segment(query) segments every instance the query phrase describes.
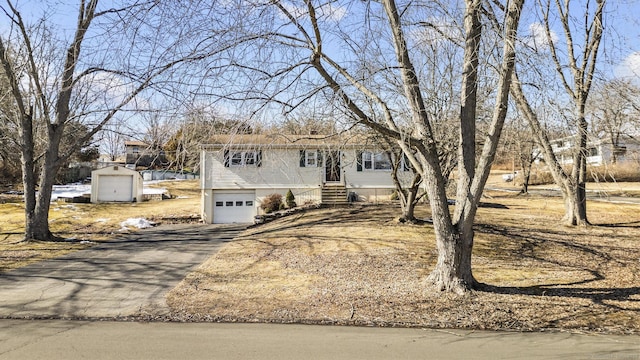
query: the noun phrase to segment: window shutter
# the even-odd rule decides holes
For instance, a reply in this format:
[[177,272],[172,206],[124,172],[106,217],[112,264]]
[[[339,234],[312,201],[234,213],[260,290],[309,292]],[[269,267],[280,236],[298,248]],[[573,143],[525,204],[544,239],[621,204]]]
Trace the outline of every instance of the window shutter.
[[225,167],[229,167],[230,165],[230,161],[229,156],[230,158],[229,150],[224,150],[224,165]]
[[316,166],[319,167],[323,166],[323,151],[319,150],[317,150],[317,157]]
[[306,151],[304,150],[300,150],[300,154],[299,161],[300,167],[305,167],[306,163]]
[[261,150],[256,152],[256,165],[257,167],[261,167],[262,163],[262,152]]
[[358,152],[357,153],[356,161],[357,165],[357,171],[359,172],[363,171],[362,156],[362,151],[360,151]]

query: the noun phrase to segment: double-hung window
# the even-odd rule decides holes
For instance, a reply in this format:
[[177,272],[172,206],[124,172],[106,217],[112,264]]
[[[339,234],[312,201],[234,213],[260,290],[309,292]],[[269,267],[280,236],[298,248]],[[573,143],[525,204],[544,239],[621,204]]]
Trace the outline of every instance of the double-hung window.
[[256,166],[260,166],[260,160],[261,156],[260,151],[255,151],[225,150],[225,166],[228,167]]
[[392,170],[392,163],[388,153],[384,152],[376,152],[364,151],[362,155],[361,163],[364,170],[387,171]]
[[306,151],[305,154],[305,163],[306,167],[317,167],[317,151]]
[[320,151],[316,150],[300,150],[300,167],[317,167],[321,166],[322,160]]

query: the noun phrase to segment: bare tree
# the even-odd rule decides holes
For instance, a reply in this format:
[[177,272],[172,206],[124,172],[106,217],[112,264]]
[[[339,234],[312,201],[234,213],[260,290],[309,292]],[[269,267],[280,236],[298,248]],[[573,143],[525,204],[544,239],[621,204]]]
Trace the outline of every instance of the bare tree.
[[606,139],[606,144],[611,146],[612,163],[616,163],[620,154],[623,149],[623,143],[624,137],[633,137],[638,136],[637,130],[640,123],[640,88],[632,83],[630,80],[621,79],[617,79],[605,83],[594,88],[594,93],[587,105],[587,109],[591,115],[590,118],[591,134],[599,139]]
[[[573,14],[577,9],[567,0],[547,0],[541,2],[544,32],[549,56],[555,69],[555,75],[568,97],[571,107],[568,121],[572,132],[572,166],[570,170],[565,170],[553,151],[548,133],[531,103],[518,74],[514,74],[513,94],[519,110],[528,121],[541,147],[541,151],[555,181],[562,191],[565,204],[564,222],[571,225],[587,225],[586,178],[586,164],[588,133],[588,122],[586,118],[586,104],[593,83],[601,40],[603,33],[603,16],[606,0],[587,1],[588,6],[595,4],[595,10],[590,6],[584,7],[584,12],[580,17]],[[565,40],[561,42],[556,39],[552,30],[552,6],[556,10],[559,23]],[[580,34],[585,37],[579,43],[574,39]],[[564,44],[564,54],[560,49]]]
[[101,152],[108,155],[110,161],[115,161],[125,154],[124,142],[130,138],[130,132],[121,119],[115,119],[104,126],[99,134],[100,138],[99,140]]
[[[12,99],[17,109],[15,117],[20,133],[22,176],[25,194],[25,240],[53,240],[57,238],[50,232],[48,218],[53,182],[59,169],[74,152],[85,144],[119,112],[124,109],[142,92],[156,86],[155,82],[173,67],[194,58],[187,48],[166,32],[161,38],[152,17],[151,11],[158,8],[157,2],[136,2],[116,8],[109,5],[103,9],[98,9],[98,0],[79,1],[74,32],[64,49],[59,46],[66,41],[58,38],[46,15],[32,24],[25,19],[16,2],[7,0],[0,10],[10,28],[0,36],[0,64],[9,84]],[[76,122],[82,122],[88,129],[84,134],[68,137]],[[42,124],[42,131],[43,153],[36,153],[37,129]],[[8,54],[10,49],[21,49],[14,54]],[[121,56],[113,56],[116,51],[122,51]],[[72,143],[64,143],[69,138],[74,138]]]
[[[312,104],[320,97],[334,96],[333,106],[341,109],[352,123],[363,125],[394,142],[424,181],[431,209],[439,261],[428,279],[437,289],[455,292],[463,292],[478,285],[472,273],[471,262],[474,235],[473,227],[476,211],[490,168],[506,115],[511,75],[515,58],[514,43],[523,1],[489,2],[466,0],[463,12],[464,31],[449,37],[443,29],[461,19],[450,15],[445,4],[418,1],[405,4],[399,9],[395,1],[385,0],[380,2],[349,3],[352,17],[341,18],[348,10],[330,2],[317,5],[308,0],[300,3],[271,2],[263,5],[251,4],[244,8],[243,21],[253,25],[243,31],[256,35],[249,63],[235,56],[227,75],[239,82],[238,77],[248,76],[253,87],[243,93],[243,99],[252,99],[267,104],[280,104],[284,113],[294,112],[304,104]],[[416,67],[417,48],[413,35],[425,25],[416,19],[426,19],[440,14],[445,25],[435,27],[442,32],[434,42],[449,44],[453,41],[462,49],[460,74],[461,112],[457,115],[459,145],[456,207],[454,213],[450,213],[446,190],[448,179],[444,176],[437,136],[425,101],[418,71],[431,71],[428,65]],[[493,59],[492,76],[499,79],[491,94],[494,99],[486,138],[479,142],[476,136],[476,108],[478,104],[479,67],[485,69]],[[484,45],[502,43],[490,56],[483,56],[481,46],[484,39],[482,30],[484,26],[495,35]],[[483,143],[481,154],[476,158],[476,145]],[[243,53],[241,48],[236,48],[233,53]],[[454,5],[452,13],[459,11]],[[483,16],[493,14],[492,19]],[[437,66],[437,61],[428,64]]]
[[531,172],[534,162],[541,159],[535,137],[530,127],[522,117],[516,116],[506,124],[503,146],[503,160],[513,162],[513,171],[519,172],[519,175],[514,174],[513,181],[520,181],[520,192],[527,195],[531,178]]

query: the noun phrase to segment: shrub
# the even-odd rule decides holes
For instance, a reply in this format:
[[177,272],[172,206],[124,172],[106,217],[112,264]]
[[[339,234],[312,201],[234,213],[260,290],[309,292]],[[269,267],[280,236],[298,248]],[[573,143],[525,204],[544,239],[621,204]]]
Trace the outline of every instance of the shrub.
[[285,196],[286,206],[288,208],[293,208],[297,206],[294,195],[293,194],[291,190],[289,189]]
[[283,205],[282,199],[282,195],[280,194],[275,193],[273,194],[268,195],[261,201],[260,208],[266,213],[271,213],[271,212],[279,210]]

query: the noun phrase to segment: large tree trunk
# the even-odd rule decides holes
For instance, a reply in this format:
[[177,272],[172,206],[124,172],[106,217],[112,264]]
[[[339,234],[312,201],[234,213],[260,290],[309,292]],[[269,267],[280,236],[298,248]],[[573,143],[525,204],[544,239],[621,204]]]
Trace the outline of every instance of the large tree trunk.
[[49,226],[49,214],[53,183],[57,172],[57,167],[46,163],[41,174],[39,190],[37,194],[34,215],[30,222],[27,223],[26,233],[30,234],[29,240],[30,239],[45,241],[57,240],[58,238],[51,233]]
[[428,277],[428,281],[441,291],[447,291],[462,294],[469,289],[476,288],[478,283],[472,275],[471,259],[473,244],[473,232],[470,234],[463,234],[452,231],[442,231],[436,233],[436,243],[438,251],[438,260],[434,269]]
[[426,280],[433,285],[438,290],[462,294],[469,290],[477,287],[478,283],[473,276],[471,264],[472,253],[474,237],[473,227],[473,219],[469,219],[463,226],[455,226],[446,221],[449,212],[446,199],[433,202],[432,207],[436,245],[438,252],[438,259],[435,267]]
[[[575,226],[575,225],[584,226],[589,225],[587,213],[586,185],[584,181],[580,181],[577,183],[565,182],[563,194],[565,206],[565,213],[563,220],[564,224]],[[579,178],[584,179],[584,174]],[[580,172],[585,173],[584,168]]]
[[24,240],[35,239],[33,229],[30,225],[36,220],[36,182],[34,158],[34,144],[31,114],[23,114],[22,124],[20,128],[21,144],[22,149],[21,158],[22,179],[25,205],[25,235]]
[[580,190],[579,188],[575,188],[564,198],[565,206],[565,215],[563,218],[563,222],[568,225],[578,225],[585,226],[590,224],[587,219],[586,208],[586,201],[585,192]]
[[48,147],[44,156],[42,170],[40,176],[39,190],[37,193],[34,212],[34,216],[26,222],[25,239],[46,241],[59,240],[51,232],[49,226],[49,212],[53,185],[60,166],[59,149],[60,144],[64,130],[64,124],[57,125],[55,124],[50,124],[48,129],[49,133],[49,140]]

